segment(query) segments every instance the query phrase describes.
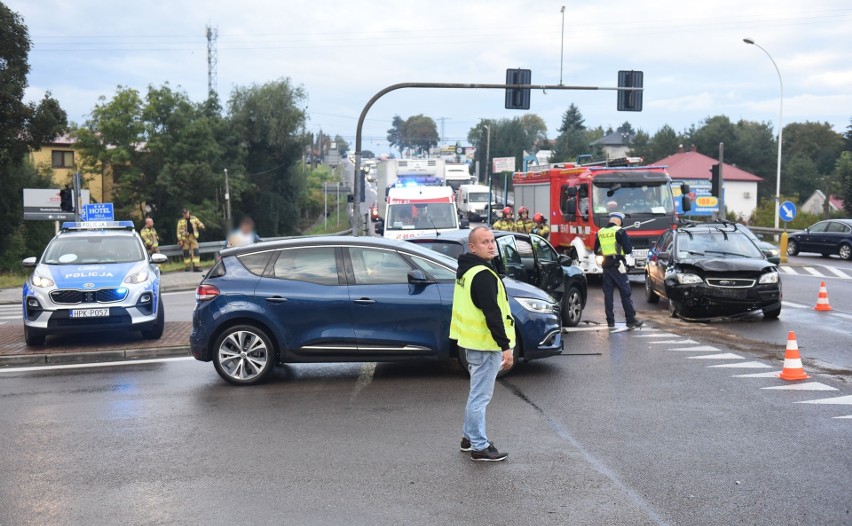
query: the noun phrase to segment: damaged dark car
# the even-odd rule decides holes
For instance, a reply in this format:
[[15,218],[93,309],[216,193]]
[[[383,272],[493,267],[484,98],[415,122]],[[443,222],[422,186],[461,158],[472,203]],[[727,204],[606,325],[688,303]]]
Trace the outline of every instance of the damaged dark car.
[[762,251],[734,223],[716,224],[686,223],[675,230],[665,232],[649,252],[645,273],[645,295],[648,303],[658,303],[661,297],[668,299],[669,312],[672,316],[690,320],[701,320],[726,317],[736,317],[761,312],[765,319],[777,319],[781,312],[782,290],[778,268],[766,259]]

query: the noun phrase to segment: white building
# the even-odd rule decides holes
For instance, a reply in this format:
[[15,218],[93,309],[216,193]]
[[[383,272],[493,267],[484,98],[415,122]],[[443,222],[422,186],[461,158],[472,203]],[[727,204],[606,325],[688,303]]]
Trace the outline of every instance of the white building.
[[[818,215],[823,215],[826,196],[821,190],[816,190],[800,207],[800,211],[803,212]],[[842,212],[844,208],[844,203],[841,199],[834,195],[829,195],[829,208],[831,212]]]

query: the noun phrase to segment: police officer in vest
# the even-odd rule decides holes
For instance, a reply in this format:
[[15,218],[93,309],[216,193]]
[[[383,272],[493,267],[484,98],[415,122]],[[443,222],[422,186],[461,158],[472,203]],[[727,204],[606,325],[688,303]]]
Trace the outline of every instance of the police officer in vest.
[[465,355],[470,375],[470,390],[465,412],[460,449],[471,454],[471,459],[475,461],[503,461],[509,454],[497,450],[486,434],[486,408],[492,397],[498,371],[512,367],[515,330],[505,287],[490,262],[498,254],[493,233],[486,227],[476,227],[469,234],[469,252],[460,256],[453,301],[450,338],[458,341],[459,352]]
[[613,300],[614,288],[618,288],[628,327],[634,328],[641,326],[644,322],[636,319],[631,297],[631,289],[627,274],[625,255],[632,253],[632,245],[628,236],[621,226],[625,215],[620,212],[609,212],[609,224],[604,228],[600,229],[595,243],[595,253],[603,256],[602,270],[602,286],[604,295],[605,313],[608,327],[615,327],[615,320],[613,306]]

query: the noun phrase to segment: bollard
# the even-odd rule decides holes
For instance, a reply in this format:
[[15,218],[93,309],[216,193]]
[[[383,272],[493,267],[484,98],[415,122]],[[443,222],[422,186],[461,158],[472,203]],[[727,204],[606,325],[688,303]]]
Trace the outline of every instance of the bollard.
[[780,254],[780,263],[787,263],[788,261],[787,247],[788,243],[788,234],[785,230],[781,235],[779,248]]

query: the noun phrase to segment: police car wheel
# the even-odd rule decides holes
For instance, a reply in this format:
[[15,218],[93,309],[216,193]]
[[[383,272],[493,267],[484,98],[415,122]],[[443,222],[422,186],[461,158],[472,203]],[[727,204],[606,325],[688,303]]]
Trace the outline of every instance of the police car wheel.
[[213,361],[217,373],[227,382],[237,385],[252,385],[260,382],[273,370],[276,360],[276,353],[271,340],[264,331],[254,325],[238,325],[226,329],[217,339],[212,350]]
[[566,327],[575,327],[580,323],[582,316],[582,298],[578,288],[571,286],[563,298],[562,306],[561,307],[562,311],[563,325]]
[[158,300],[157,312],[158,310],[157,318],[154,324],[151,328],[142,330],[142,336],[146,339],[160,339],[164,330],[164,312],[162,300]]
[[40,346],[44,345],[45,341],[45,334],[39,331],[30,328],[24,325],[24,336],[25,342],[27,346]]

